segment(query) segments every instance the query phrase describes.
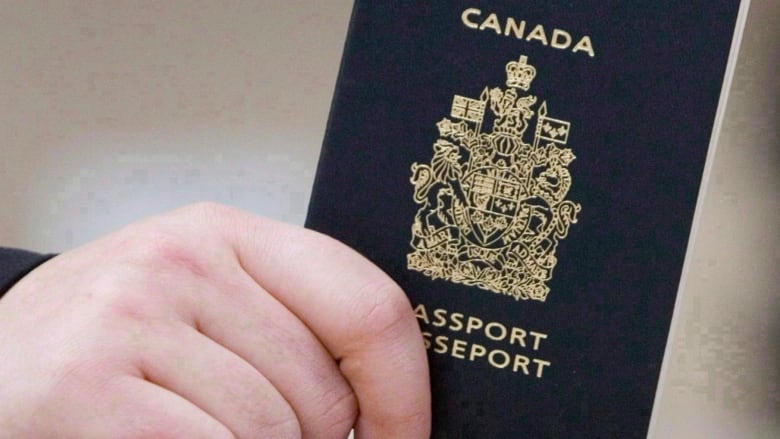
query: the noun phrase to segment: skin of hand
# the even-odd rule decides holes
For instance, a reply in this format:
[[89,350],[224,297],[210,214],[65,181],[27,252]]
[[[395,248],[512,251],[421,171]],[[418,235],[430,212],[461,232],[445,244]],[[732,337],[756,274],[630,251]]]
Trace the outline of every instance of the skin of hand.
[[427,362],[423,341],[410,304],[400,288],[379,269],[351,249],[322,234],[256,217],[219,205],[205,203],[187,207],[137,223],[46,262],[17,283],[0,302],[0,436],[32,438],[345,438],[354,425],[356,438],[427,438],[430,434],[430,395]]

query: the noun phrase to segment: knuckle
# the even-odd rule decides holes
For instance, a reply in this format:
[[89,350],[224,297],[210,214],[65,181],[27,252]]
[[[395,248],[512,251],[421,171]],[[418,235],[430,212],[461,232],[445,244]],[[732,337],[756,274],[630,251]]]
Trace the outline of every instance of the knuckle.
[[174,256],[184,251],[183,246],[183,239],[176,233],[171,228],[155,225],[155,227],[147,229],[140,233],[135,233],[126,238],[129,241],[128,246],[133,250],[134,256],[140,259],[144,259],[155,260],[164,259],[169,256]]
[[101,319],[97,322],[101,329],[107,332],[122,331],[129,331],[128,323],[133,322],[137,325],[148,321],[149,318],[156,313],[157,302],[152,295],[144,297],[142,295],[128,292],[116,292],[106,299],[102,307],[102,312],[97,316]]
[[[170,255],[175,252],[170,247],[163,251],[158,244],[146,243],[127,251],[125,257],[113,262],[108,269],[93,276],[90,285],[82,292],[89,305],[83,310],[84,324],[92,325],[105,334],[114,333],[118,331],[125,332],[131,328],[126,325],[147,322],[151,317],[163,314],[169,310],[170,299],[173,293],[164,283],[171,277],[165,274],[180,270],[182,266],[196,267],[195,263],[185,263],[185,257]],[[165,251],[168,255],[161,255]]]
[[138,240],[133,257],[148,273],[155,273],[162,271],[182,270],[193,274],[205,276],[206,270],[197,252],[192,245],[190,240],[180,234],[173,231],[162,229],[155,229],[137,237]]
[[384,278],[364,286],[359,293],[359,297],[371,297],[359,317],[359,324],[364,334],[373,338],[388,336],[393,337],[397,330],[409,323],[413,322],[411,306],[403,290],[389,278]]

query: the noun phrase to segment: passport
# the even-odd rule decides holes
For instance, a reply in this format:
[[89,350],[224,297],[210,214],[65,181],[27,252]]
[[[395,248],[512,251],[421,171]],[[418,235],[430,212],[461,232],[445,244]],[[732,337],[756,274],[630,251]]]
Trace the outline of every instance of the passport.
[[357,0],[354,7],[306,221],[307,227],[333,236],[357,250],[387,272],[408,294],[423,334],[431,370],[434,438],[632,438],[647,434],[707,155],[713,140],[727,73],[732,66],[747,3],[738,1],[518,1],[377,2]]

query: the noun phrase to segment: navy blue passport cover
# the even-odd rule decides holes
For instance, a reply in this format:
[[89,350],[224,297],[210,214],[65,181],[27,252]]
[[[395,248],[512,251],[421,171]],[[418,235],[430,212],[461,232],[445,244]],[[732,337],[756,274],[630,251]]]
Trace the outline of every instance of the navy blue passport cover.
[[434,438],[626,438],[646,435],[697,198],[739,8],[739,0],[649,1],[356,1],[308,213],[307,226],[345,242],[385,269],[408,293],[425,336],[432,377]]

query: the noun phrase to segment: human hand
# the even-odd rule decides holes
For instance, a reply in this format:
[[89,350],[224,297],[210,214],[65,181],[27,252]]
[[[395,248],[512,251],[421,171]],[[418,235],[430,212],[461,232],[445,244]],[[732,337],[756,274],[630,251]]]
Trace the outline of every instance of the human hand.
[[430,396],[426,356],[420,332],[408,301],[401,290],[375,266],[345,246],[318,233],[262,219],[218,205],[200,204],[142,221],[48,261],[21,280],[0,301],[0,427],[1,437],[122,438],[326,438],[345,437],[354,424],[357,438],[427,438],[430,433]]

